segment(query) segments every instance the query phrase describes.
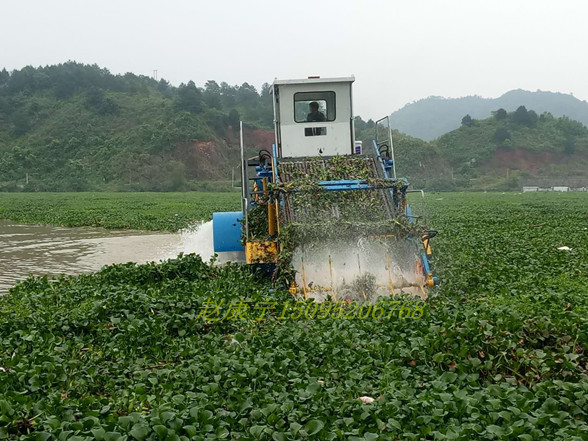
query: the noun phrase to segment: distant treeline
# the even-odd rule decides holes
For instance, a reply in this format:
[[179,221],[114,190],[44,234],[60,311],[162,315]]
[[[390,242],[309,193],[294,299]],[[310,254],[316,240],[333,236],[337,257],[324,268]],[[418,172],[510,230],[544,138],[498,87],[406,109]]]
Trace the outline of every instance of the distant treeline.
[[227,178],[226,167],[233,166],[203,156],[199,164],[194,164],[193,141],[213,140],[218,158],[231,158],[224,140],[228,126],[236,127],[241,119],[251,128],[272,128],[273,116],[269,84],[264,84],[260,91],[246,82],[237,87],[211,80],[199,88],[192,80],[175,88],[166,81],[135,74],[114,75],[99,66],[68,62],[63,64],[37,68],[29,66],[12,72],[0,70],[0,189],[9,190],[180,190],[187,187],[188,180]]
[[163,96],[172,100],[177,110],[198,113],[217,110],[223,112],[230,122],[242,120],[264,127],[271,128],[273,121],[273,113],[270,92],[271,85],[265,82],[258,93],[255,87],[245,82],[240,86],[209,80],[200,88],[192,80],[173,88],[164,78],[158,81],[148,76],[127,73],[123,75],[113,75],[105,68],[73,62],[68,62],[63,64],[35,68],[30,66],[9,73],[5,68],[0,71],[0,112],[4,117],[4,123],[12,124],[13,131],[17,136],[26,133],[28,127],[33,125],[34,119],[29,118],[35,110],[22,105],[22,98],[41,93],[48,93],[59,99],[66,99],[78,94],[84,94],[86,107],[100,114],[115,114],[119,111],[116,101],[106,96],[107,92],[115,92],[133,94],[147,94],[157,91]]

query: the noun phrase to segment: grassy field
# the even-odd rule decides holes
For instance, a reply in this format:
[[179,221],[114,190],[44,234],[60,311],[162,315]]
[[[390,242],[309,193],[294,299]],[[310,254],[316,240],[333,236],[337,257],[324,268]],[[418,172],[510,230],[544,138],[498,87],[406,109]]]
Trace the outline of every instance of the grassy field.
[[[434,240],[434,267],[443,284],[433,290],[421,317],[414,315],[404,319],[389,313],[389,300],[381,317],[375,307],[364,317],[330,314],[312,316],[313,303],[293,303],[288,292],[270,290],[270,284],[243,266],[211,267],[193,255],[159,264],[110,266],[95,274],[50,281],[44,278],[28,279],[0,300],[0,439],[173,441],[227,439],[276,440],[305,439],[328,440],[412,440],[435,439],[584,440],[588,431],[588,218],[588,194],[439,194],[427,196],[432,226],[440,232]],[[221,316],[203,316],[215,302],[220,305]]]
[[16,222],[48,224],[62,226],[93,226],[114,229],[136,229],[160,231],[175,231],[189,226],[196,221],[211,219],[213,211],[230,211],[240,209],[239,193],[203,192],[183,193],[0,193],[0,218],[12,220]]

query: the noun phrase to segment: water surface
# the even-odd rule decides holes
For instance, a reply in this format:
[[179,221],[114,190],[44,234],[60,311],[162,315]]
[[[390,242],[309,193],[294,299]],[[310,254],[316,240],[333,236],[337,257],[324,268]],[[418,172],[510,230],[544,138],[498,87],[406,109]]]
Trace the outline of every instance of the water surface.
[[115,263],[157,261],[174,257],[181,252],[187,253],[196,252],[208,259],[212,254],[212,222],[205,223],[195,230],[178,233],[156,233],[131,230],[110,230],[88,227],[71,228],[42,225],[22,225],[6,220],[0,220],[0,294],[6,294],[16,281],[26,278],[28,274],[43,275],[72,274],[88,273],[99,270],[102,266]]

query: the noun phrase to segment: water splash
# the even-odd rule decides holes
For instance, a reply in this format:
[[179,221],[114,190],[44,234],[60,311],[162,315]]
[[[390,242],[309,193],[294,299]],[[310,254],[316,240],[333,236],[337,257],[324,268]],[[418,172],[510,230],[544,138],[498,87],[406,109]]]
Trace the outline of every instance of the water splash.
[[[179,247],[173,253],[168,255],[167,258],[172,258],[177,256],[181,252],[185,254],[194,253],[199,254],[204,261],[210,260],[214,256],[213,231],[213,221],[199,222],[186,229],[180,230],[179,235],[180,240]],[[224,252],[218,254],[217,263],[225,263],[229,261],[238,262],[245,262],[244,252]]]
[[[323,287],[333,289],[341,297],[362,295],[361,292],[353,292],[366,276],[372,277],[377,287],[371,295],[376,297],[380,295],[388,295],[402,291],[419,293],[413,289],[418,282],[415,270],[416,257],[414,247],[407,241],[399,241],[393,246],[363,237],[356,241],[342,242],[324,242],[311,246],[302,246],[296,249],[293,254],[293,265],[297,272],[296,279],[298,286]],[[366,297],[370,297],[370,293],[364,293]],[[302,271],[302,262],[304,262],[304,271]]]

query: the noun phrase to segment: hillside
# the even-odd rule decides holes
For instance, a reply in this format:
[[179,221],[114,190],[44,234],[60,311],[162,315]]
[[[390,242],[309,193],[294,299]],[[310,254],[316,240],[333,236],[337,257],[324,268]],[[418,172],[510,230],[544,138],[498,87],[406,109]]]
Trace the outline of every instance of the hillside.
[[[132,74],[114,75],[100,67],[69,62],[61,65],[35,68],[28,67],[12,72],[0,71],[0,191],[168,191],[229,189],[232,171],[238,170],[239,156],[238,121],[244,120],[247,152],[251,154],[262,148],[269,148],[273,142],[273,115],[268,84],[259,91],[247,83],[237,86],[211,81],[200,87],[190,81],[175,88],[166,82]],[[517,111],[510,112],[498,107],[488,110],[489,119],[476,119],[476,113],[456,114],[454,123],[462,126],[430,142],[394,130],[394,142],[398,175],[408,177],[413,187],[437,190],[458,189],[517,189],[524,183],[532,183],[553,178],[569,185],[585,186],[588,167],[588,133],[583,123],[513,104],[520,92],[538,98],[536,93],[516,91],[502,97]],[[374,123],[356,117],[356,136],[369,150],[374,137]],[[581,107],[570,104],[568,111],[561,100],[560,113],[580,112]],[[462,99],[474,103],[478,97]],[[573,97],[558,95],[562,100]],[[414,112],[416,106],[406,106]]]
[[473,96],[458,98],[429,97],[406,105],[391,115],[393,127],[411,136],[427,140],[431,140],[458,127],[462,117],[467,114],[474,118],[483,119],[491,116],[491,111],[501,108],[512,112],[522,105],[539,113],[548,112],[556,116],[567,116],[588,125],[588,103],[568,94],[540,91],[532,92],[519,89],[508,92],[498,98],[492,99]]
[[[259,92],[247,82],[238,87],[209,80],[202,88],[191,82],[174,87],[165,81],[132,74],[112,75],[107,69],[71,62],[59,65],[35,68],[29,66],[11,73],[0,71],[0,191],[159,191],[226,188],[232,172],[239,165],[239,155],[237,125],[241,118],[245,123],[245,144],[251,154],[262,148],[269,148],[273,142],[273,112],[267,83]],[[398,153],[399,173],[418,178],[427,170],[426,164],[435,162],[435,153],[427,142],[396,133],[395,140]],[[358,134],[367,146],[373,140],[369,130],[361,137],[362,127],[358,118]],[[222,184],[207,182],[222,180]]]
[[[492,112],[492,117],[480,120],[465,116],[459,128],[445,134],[433,141],[428,142],[403,134],[394,129],[393,134],[398,175],[408,177],[413,187],[434,190],[464,189],[487,190],[518,190],[525,184],[588,186],[588,129],[581,123],[566,117],[556,117],[549,113],[538,114],[533,110],[529,110],[520,105],[513,113],[501,109]],[[367,144],[374,138],[374,125],[372,121],[365,122],[356,118],[357,137]]]
[[[439,152],[434,143],[427,142],[410,136],[393,129],[393,140],[396,164],[397,175],[409,178],[412,186],[416,188],[422,188],[432,183],[431,176],[433,170],[435,177],[434,186],[444,188],[450,184],[445,183],[441,183],[437,177],[449,174],[449,167],[440,156]],[[356,117],[355,121],[356,139],[363,141],[364,151],[371,151],[375,137],[375,123],[371,120],[365,122],[360,117]]]
[[37,68],[27,67],[9,74],[5,69],[0,74],[0,189],[13,190],[178,190],[192,188],[194,180],[230,179],[230,169],[239,162],[236,128],[240,119],[246,121],[249,142],[254,143],[267,138],[261,129],[271,127],[273,117],[267,84],[259,94],[251,85],[231,86],[210,81],[200,89],[191,81],[176,88],[165,81],[132,74],[112,75],[107,69],[69,62],[64,64]]
[[453,179],[457,179],[459,187],[469,187],[480,188],[506,178],[503,184],[508,188],[517,189],[524,183],[547,179],[559,180],[562,185],[585,186],[588,181],[588,129],[581,123],[565,117],[555,117],[549,113],[538,114],[520,105],[517,110],[509,113],[502,109],[494,112],[492,117],[481,120],[464,118],[461,127],[438,138],[433,144],[446,165],[453,171]]

